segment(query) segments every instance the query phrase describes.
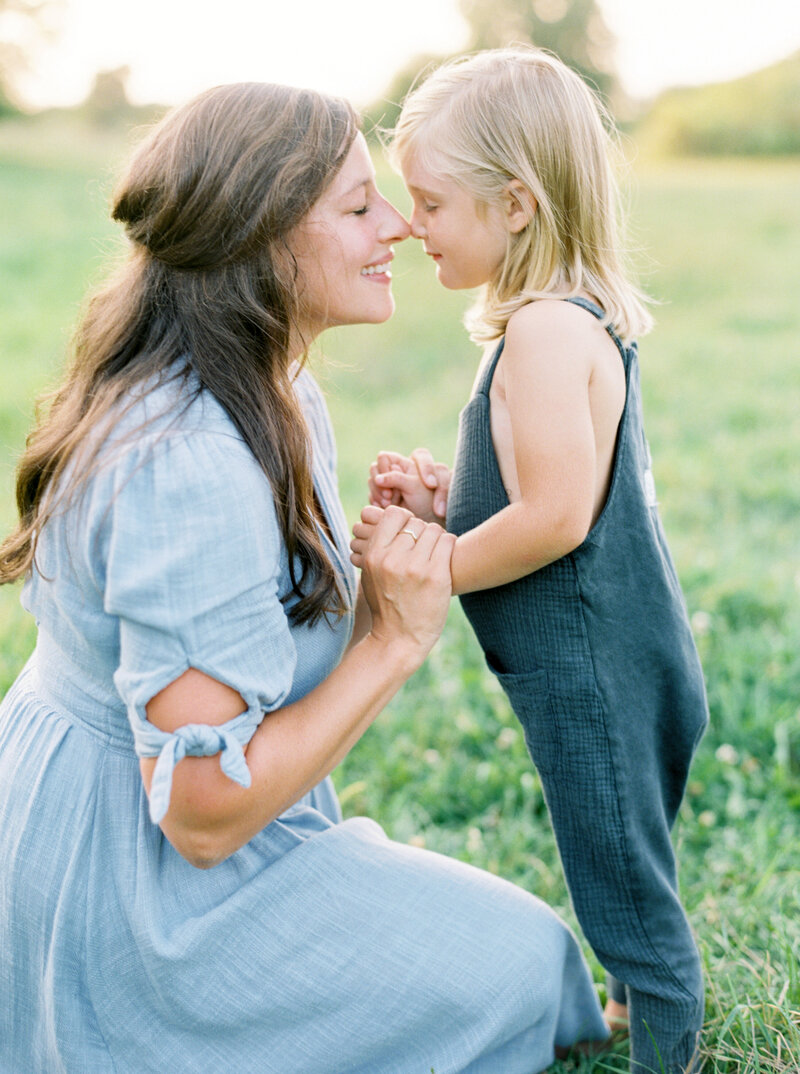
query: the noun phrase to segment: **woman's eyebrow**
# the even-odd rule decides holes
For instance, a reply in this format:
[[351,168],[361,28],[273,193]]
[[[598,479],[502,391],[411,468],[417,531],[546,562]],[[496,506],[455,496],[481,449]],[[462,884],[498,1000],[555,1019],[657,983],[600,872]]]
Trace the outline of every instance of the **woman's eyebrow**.
[[372,183],[372,178],[368,177],[357,182],[350,188],[341,195],[344,197],[348,197],[363,187],[367,187]]

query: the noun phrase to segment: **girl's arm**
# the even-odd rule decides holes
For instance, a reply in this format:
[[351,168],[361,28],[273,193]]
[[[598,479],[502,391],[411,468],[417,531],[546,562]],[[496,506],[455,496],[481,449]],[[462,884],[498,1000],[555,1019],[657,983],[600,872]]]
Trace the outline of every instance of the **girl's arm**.
[[[347,652],[332,674],[304,698],[266,715],[245,749],[252,785],[245,790],[222,773],[218,757],[186,757],[175,767],[169,808],[160,826],[171,843],[192,864],[202,868],[213,866],[234,852],[332,771],[402,684],[419,667],[443,628],[450,596],[450,558],[454,539],[436,526],[424,527],[401,508],[391,507],[376,526],[364,558],[363,588],[371,613],[371,630]],[[192,667],[146,704],[147,718],[167,734],[188,723],[223,724],[246,708],[238,692]],[[139,767],[149,795],[156,758],[141,758]],[[416,542],[401,532],[410,519],[420,535]]]
[[370,504],[384,509],[393,504],[402,506],[424,521],[444,524],[451,473],[446,464],[435,462],[430,452],[423,447],[413,451],[410,457],[394,452],[382,451],[371,465],[368,481]]
[[597,324],[568,303],[544,300],[527,305],[514,314],[508,324],[504,349],[495,377],[503,378],[494,388],[503,391],[508,422],[506,447],[516,472],[519,498],[477,527],[458,538],[452,558],[453,592],[461,593],[490,588],[516,580],[567,554],[583,542],[592,524],[597,476],[595,433],[590,400],[590,382],[598,341]]

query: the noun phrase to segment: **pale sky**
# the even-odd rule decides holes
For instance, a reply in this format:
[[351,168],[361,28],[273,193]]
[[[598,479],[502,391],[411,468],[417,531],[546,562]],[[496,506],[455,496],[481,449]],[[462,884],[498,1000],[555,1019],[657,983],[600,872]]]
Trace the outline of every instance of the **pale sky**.
[[[75,104],[85,97],[96,70],[130,66],[129,96],[136,102],[180,103],[206,87],[228,81],[261,80],[301,85],[347,96],[362,108],[379,97],[397,70],[418,53],[454,53],[466,47],[467,31],[455,0],[403,0],[396,4],[382,4],[374,0],[229,0],[212,4],[197,0],[62,0],[54,7],[52,44],[38,51],[29,74],[20,83],[28,103],[35,107]],[[724,80],[755,70],[800,49],[800,0],[599,0],[607,21],[618,38],[617,61],[623,84],[633,96],[646,98],[669,86]]]

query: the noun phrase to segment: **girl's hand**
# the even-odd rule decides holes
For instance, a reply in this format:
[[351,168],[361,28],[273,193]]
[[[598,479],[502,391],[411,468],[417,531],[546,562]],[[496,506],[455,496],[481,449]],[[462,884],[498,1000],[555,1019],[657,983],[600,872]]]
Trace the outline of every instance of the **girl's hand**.
[[360,519],[353,527],[354,537],[350,544],[351,552],[350,560],[357,569],[364,569],[364,554],[378,524],[386,513],[383,509],[370,504],[362,509]]
[[370,505],[362,511],[361,521],[355,525],[351,561],[362,570],[362,588],[372,615],[371,635],[386,643],[406,643],[421,661],[437,641],[445,622],[451,594],[450,563],[455,537],[447,533],[437,524],[424,524],[404,508],[389,506],[385,511]]
[[385,508],[391,505],[402,506],[424,521],[443,524],[446,515],[447,499],[451,475],[450,469],[444,464],[435,462],[430,452],[426,448],[415,449],[410,458],[394,452],[381,452],[370,468],[369,487],[370,503],[375,506]]

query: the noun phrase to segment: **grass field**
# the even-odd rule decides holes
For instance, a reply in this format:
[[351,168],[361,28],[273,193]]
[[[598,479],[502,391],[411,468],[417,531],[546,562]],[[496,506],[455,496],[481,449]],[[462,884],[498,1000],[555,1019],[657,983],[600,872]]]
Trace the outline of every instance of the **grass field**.
[[[708,982],[705,1070],[717,1074],[800,1071],[800,636],[798,537],[800,510],[800,305],[796,295],[800,238],[800,161],[639,164],[631,176],[631,209],[639,262],[647,288],[659,299],[657,329],[641,346],[646,417],[662,514],[685,591],[707,676],[712,725],[701,747],[676,832],[684,900],[702,947]],[[394,837],[457,856],[518,882],[551,903],[574,924],[538,782],[502,693],[491,678],[456,606],[443,638],[430,659],[348,757],[335,776],[346,814],[368,813]],[[104,211],[119,143],[11,126],[0,130],[0,201],[6,208],[0,256],[0,523],[5,531],[13,519],[12,472],[38,393],[55,379],[85,289],[120,248]],[[458,411],[469,393],[477,356],[459,323],[467,300],[439,289],[420,251],[409,243],[398,249],[395,290],[399,312],[389,325],[331,332],[311,360],[326,387],[339,443],[342,493],[351,520],[362,505],[366,467],[379,448],[429,445],[440,458],[452,459]],[[17,589],[0,590],[0,692],[6,689],[33,645],[33,627],[18,607]],[[623,1057],[560,1063],[557,1070],[624,1069]],[[404,207],[403,189],[387,174],[385,190]],[[603,973],[587,952],[599,983]]]

